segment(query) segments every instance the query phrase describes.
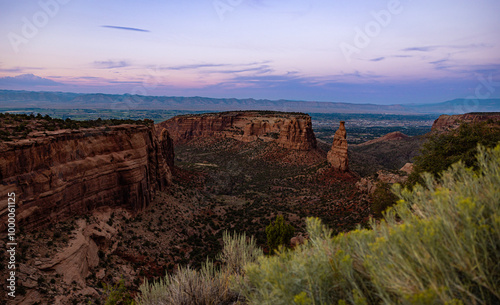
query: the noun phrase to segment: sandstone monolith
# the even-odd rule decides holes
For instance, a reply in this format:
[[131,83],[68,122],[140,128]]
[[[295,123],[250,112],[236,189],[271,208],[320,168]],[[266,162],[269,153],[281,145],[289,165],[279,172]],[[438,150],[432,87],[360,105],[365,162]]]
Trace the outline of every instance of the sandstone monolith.
[[335,133],[332,146],[327,156],[328,163],[335,169],[344,172],[348,171],[348,146],[346,138],[345,122],[341,120],[339,129]]

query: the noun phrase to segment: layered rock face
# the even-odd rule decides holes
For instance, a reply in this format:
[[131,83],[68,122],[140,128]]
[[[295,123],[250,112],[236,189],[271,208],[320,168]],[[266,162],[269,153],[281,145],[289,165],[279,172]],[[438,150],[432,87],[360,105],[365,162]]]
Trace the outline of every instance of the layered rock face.
[[[32,138],[17,141],[0,143],[0,198],[6,199],[8,193],[15,192],[17,205],[17,225],[29,229],[90,211],[102,206],[120,206],[133,211],[142,209],[150,202],[155,191],[162,190],[171,183],[171,173],[168,164],[173,164],[173,149],[172,142],[167,133],[162,133],[163,137],[158,138],[154,128],[141,125],[120,125],[116,126],[76,130],[62,130],[35,134]],[[7,200],[0,200],[0,231],[5,230],[7,214]]]
[[213,113],[198,115],[192,115],[178,116],[156,125],[158,129],[167,129],[171,136],[175,144],[180,143],[185,143],[193,139],[202,137],[225,138],[231,138],[245,142],[250,142],[258,140],[262,140],[268,142],[276,142],[280,146],[288,149],[305,151],[315,149],[317,145],[313,130],[310,116],[305,114],[278,112],[240,111],[233,112]]
[[348,171],[348,146],[346,138],[345,122],[341,120],[339,128],[334,135],[333,143],[330,151],[328,152],[327,159],[330,165],[335,169],[344,172]]
[[463,123],[477,123],[484,122],[489,120],[496,121],[500,121],[500,113],[466,113],[468,114],[456,115],[442,115],[437,119],[434,122],[431,130],[434,132],[444,132],[456,129]]

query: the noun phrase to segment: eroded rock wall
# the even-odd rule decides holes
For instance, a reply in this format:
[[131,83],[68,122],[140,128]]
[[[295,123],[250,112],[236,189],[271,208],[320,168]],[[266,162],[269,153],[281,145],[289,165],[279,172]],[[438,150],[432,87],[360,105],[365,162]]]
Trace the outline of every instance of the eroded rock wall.
[[169,166],[173,161],[173,147],[167,133],[159,138],[153,126],[135,125],[120,125],[116,126],[77,130],[62,130],[36,134],[31,138],[17,141],[0,143],[0,227],[0,231],[5,230],[7,214],[7,194],[15,191],[17,206],[16,214],[18,226],[29,229],[44,225],[93,210],[102,206],[119,206],[134,211],[140,210],[149,204],[156,190],[162,190],[171,183],[171,172]]
[[277,112],[237,111],[232,112],[213,113],[198,115],[190,115],[178,116],[156,125],[158,130],[167,129],[175,143],[186,143],[193,139],[203,137],[226,138],[233,138],[240,141],[247,142],[255,141],[259,139],[267,142],[274,141],[284,148],[296,150],[311,150],[316,148],[317,144],[312,127],[311,119],[309,115],[304,114]]
[[500,113],[466,113],[468,114],[456,115],[442,115],[437,119],[434,122],[431,130],[438,133],[453,130],[457,128],[464,123],[477,123],[490,121],[500,121]]

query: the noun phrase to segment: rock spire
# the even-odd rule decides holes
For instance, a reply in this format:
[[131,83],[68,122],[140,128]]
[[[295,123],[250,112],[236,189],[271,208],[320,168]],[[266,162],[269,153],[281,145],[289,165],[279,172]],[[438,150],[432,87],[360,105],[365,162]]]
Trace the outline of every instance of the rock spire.
[[340,171],[344,172],[348,171],[348,146],[346,138],[345,122],[341,120],[339,128],[335,133],[332,146],[327,156],[328,163],[334,168]]

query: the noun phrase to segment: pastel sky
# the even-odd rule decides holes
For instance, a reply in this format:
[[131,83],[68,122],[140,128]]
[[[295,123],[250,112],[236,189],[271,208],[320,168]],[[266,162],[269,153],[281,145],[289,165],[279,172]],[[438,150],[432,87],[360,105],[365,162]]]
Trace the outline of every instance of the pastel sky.
[[164,0],[160,1],[104,0],[58,0],[22,1],[0,0],[0,89],[19,89],[41,91],[91,92],[189,96],[282,99],[322,101],[392,104],[440,102],[456,98],[477,97],[500,97],[500,1],[496,0],[249,0]]

